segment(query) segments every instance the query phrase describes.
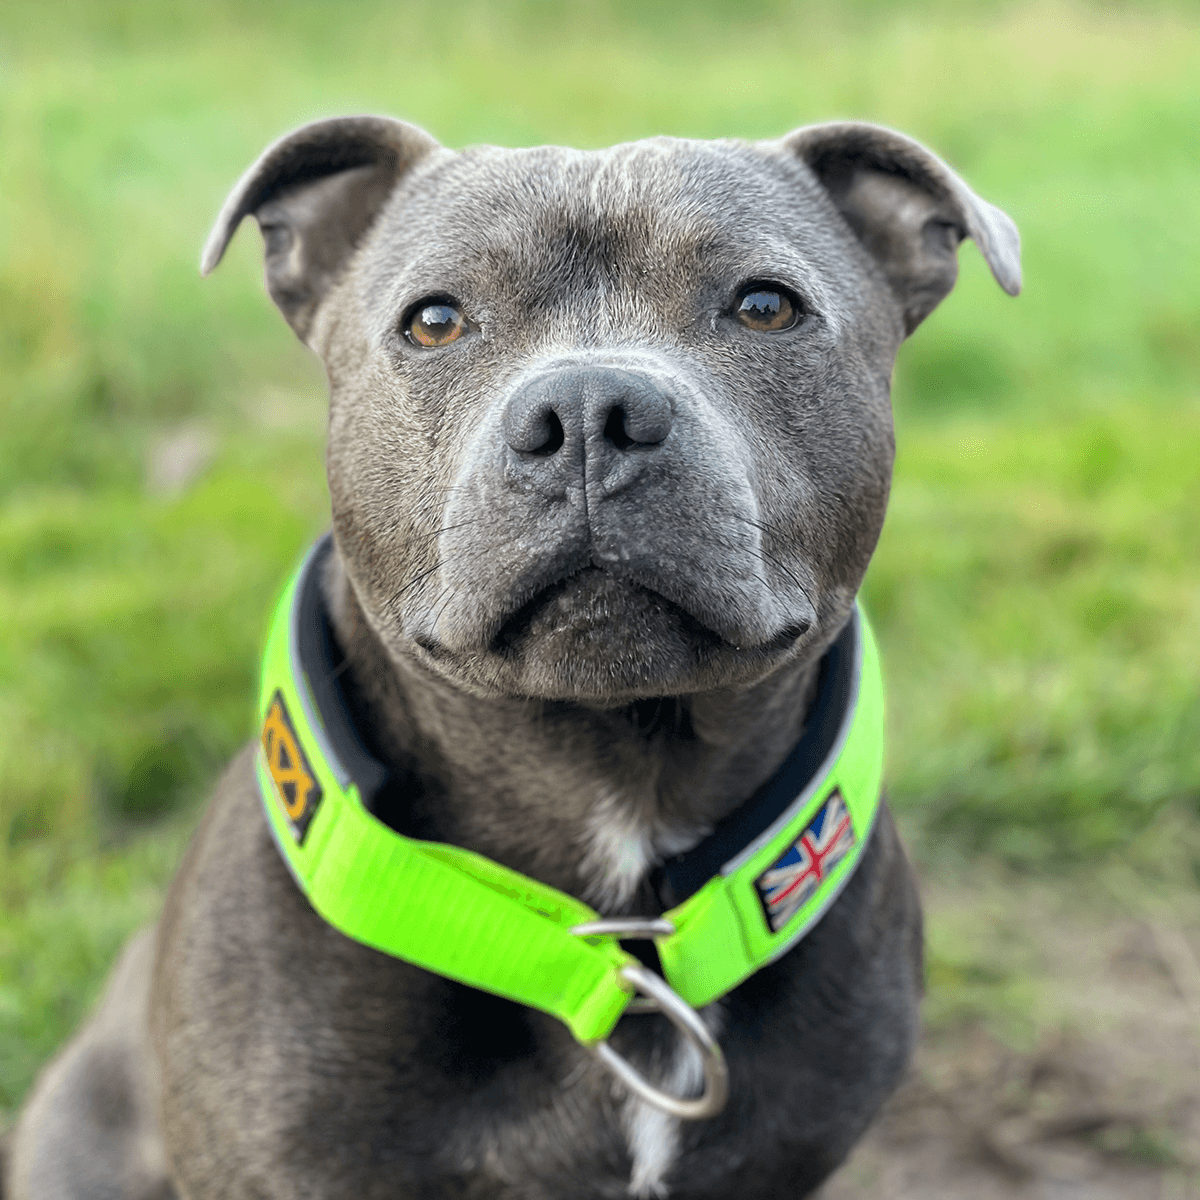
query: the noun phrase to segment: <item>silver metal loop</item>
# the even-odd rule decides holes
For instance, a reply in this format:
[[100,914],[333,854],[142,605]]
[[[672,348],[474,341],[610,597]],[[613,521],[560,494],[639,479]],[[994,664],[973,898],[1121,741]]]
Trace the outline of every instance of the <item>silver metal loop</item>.
[[587,936],[609,934],[617,935],[618,940],[640,940],[671,936],[677,931],[674,923],[663,917],[656,918],[634,916],[601,918],[570,927],[569,932],[578,936]]
[[728,1100],[728,1071],[721,1049],[698,1014],[657,974],[637,964],[627,964],[620,972],[644,996],[652,1000],[657,1007],[701,1054],[704,1074],[704,1090],[699,1097],[690,1099],[672,1095],[651,1084],[630,1063],[603,1041],[592,1047],[594,1053],[629,1089],[656,1108],[680,1119],[699,1120],[712,1118],[721,1112]]
[[[618,936],[618,940],[644,940],[671,936],[677,931],[674,923],[663,917],[658,918],[632,916],[601,918],[570,927],[569,932],[579,936],[604,935],[610,934]],[[661,1011],[656,999],[649,996],[638,996],[630,1001],[624,1015],[641,1015]]]

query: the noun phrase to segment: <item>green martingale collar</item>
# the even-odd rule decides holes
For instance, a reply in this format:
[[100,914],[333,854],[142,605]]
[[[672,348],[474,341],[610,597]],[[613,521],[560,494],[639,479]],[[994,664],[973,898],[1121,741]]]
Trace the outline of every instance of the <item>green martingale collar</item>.
[[[401,836],[372,815],[372,802],[387,779],[386,769],[364,750],[338,690],[336,650],[319,588],[320,566],[333,545],[328,535],[314,546],[277,603],[264,656],[260,699],[261,743],[256,770],[262,801],[280,853],[313,907],[329,924],[360,943],[447,977],[552,1014],[585,1046],[605,1039],[634,997],[624,970],[636,961],[611,933],[579,935],[571,928],[597,919],[599,914],[579,900],[463,848]],[[692,850],[662,865],[656,880],[674,932],[655,939],[665,979],[681,998],[696,1009],[715,1000],[797,944],[831,905],[856,869],[878,811],[884,739],[883,692],[876,644],[861,610],[857,610],[823,661],[816,700],[803,736],[776,775]]]

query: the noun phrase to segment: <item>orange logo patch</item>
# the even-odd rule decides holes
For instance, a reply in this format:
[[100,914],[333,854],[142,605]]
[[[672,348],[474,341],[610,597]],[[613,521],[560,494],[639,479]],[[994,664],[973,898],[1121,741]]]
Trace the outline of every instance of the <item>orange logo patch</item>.
[[302,844],[308,827],[322,798],[323,792],[299,743],[280,691],[276,689],[263,725],[261,739],[267,765],[283,808],[298,843]]

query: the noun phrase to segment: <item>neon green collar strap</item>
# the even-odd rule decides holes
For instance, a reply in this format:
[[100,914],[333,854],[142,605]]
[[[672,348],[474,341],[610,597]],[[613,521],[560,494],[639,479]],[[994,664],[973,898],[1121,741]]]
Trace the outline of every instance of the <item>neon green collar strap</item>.
[[[257,774],[265,811],[280,852],[316,912],[346,936],[409,963],[556,1016],[587,1046],[604,1040],[634,997],[628,973],[636,963],[611,933],[580,935],[570,930],[599,916],[579,900],[462,848],[404,837],[371,815],[370,804],[385,776],[384,768],[365,753],[340,699],[328,622],[318,586],[319,565],[332,546],[328,536],[317,543],[284,592],[274,614],[264,658],[259,712],[262,724]],[[860,610],[823,661],[816,702],[801,741],[775,776],[695,849],[663,865],[658,885],[669,906],[655,938],[666,981],[689,1006],[706,1005],[794,946],[820,918],[854,873],[878,809],[883,747],[883,694],[876,645]]]

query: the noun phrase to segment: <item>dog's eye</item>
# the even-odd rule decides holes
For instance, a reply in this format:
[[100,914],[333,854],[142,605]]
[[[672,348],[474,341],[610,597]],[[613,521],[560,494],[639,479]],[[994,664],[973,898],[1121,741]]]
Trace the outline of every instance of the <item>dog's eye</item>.
[[419,305],[408,319],[404,331],[408,339],[416,345],[426,348],[434,348],[451,344],[468,330],[467,320],[458,305],[450,300],[437,300]]
[[803,314],[799,300],[787,291],[763,284],[751,284],[742,290],[735,304],[735,315],[741,324],[756,331],[777,332],[792,328]]

